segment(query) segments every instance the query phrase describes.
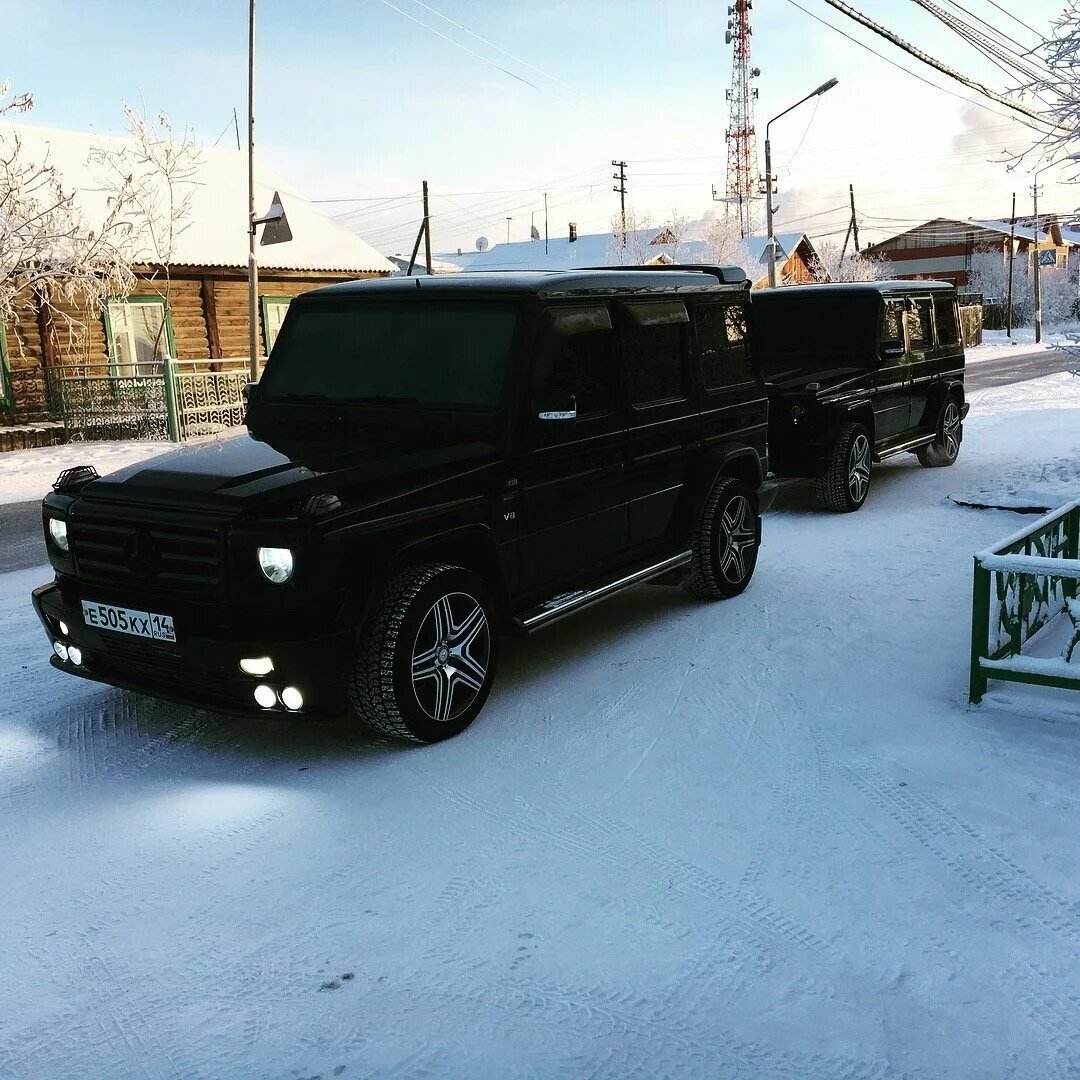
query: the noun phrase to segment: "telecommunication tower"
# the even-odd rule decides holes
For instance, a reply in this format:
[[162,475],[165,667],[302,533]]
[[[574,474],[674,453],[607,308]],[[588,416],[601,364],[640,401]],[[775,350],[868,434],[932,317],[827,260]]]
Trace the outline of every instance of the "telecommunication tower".
[[725,134],[727,147],[727,166],[724,199],[729,211],[737,214],[741,236],[753,235],[755,229],[755,216],[752,200],[757,196],[757,157],[754,121],[754,104],[759,92],[750,83],[760,75],[760,69],[750,66],[750,47],[752,31],[750,21],[753,0],[736,0],[728,9],[728,19],[725,43],[731,45],[733,51],[731,85],[726,94],[729,105],[728,127]]

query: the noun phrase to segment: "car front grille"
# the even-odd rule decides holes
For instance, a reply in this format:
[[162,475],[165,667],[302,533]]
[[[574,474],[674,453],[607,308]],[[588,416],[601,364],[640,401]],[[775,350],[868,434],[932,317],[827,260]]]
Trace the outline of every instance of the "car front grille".
[[70,523],[71,543],[79,578],[86,581],[120,585],[138,585],[146,590],[164,594],[215,594],[222,588],[224,562],[223,533],[219,525],[201,521],[197,524],[171,520],[167,523],[146,519],[84,511],[73,515]]

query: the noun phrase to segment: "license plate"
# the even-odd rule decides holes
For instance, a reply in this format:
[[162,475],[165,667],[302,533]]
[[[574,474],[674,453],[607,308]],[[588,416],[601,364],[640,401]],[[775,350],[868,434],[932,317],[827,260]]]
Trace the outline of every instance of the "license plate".
[[84,621],[87,626],[97,629],[129,634],[134,636],[175,643],[176,637],[172,616],[103,604],[83,600],[82,609]]

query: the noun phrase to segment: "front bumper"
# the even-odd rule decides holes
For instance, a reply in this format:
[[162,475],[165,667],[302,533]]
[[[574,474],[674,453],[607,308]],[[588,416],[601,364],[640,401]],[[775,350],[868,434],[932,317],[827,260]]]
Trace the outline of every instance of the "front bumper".
[[[83,658],[79,666],[54,654],[50,662],[58,669],[77,676],[172,701],[234,715],[277,714],[301,717],[340,717],[346,710],[347,672],[354,641],[352,632],[340,632],[302,640],[279,640],[267,635],[256,639],[233,634],[220,627],[215,634],[178,632],[178,643],[173,645],[86,626],[78,596],[65,594],[56,581],[33,590],[33,605],[52,644],[58,640],[78,646]],[[298,688],[303,696],[302,709],[287,711],[279,697],[275,705],[265,709],[256,703],[253,690],[264,683],[278,693],[287,686]],[[267,676],[249,676],[239,669],[240,658],[270,656],[275,669]],[[60,622],[65,623],[68,633],[61,633]]]

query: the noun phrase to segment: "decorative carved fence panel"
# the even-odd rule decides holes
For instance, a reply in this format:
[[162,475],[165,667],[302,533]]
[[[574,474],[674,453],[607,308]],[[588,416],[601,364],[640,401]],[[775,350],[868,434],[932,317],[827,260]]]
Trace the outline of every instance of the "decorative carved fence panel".
[[977,703],[986,691],[988,678],[1080,689],[1080,663],[1069,662],[1079,653],[1071,648],[1060,660],[1026,655],[1024,649],[1053,619],[1077,611],[1078,583],[1080,579],[1080,499],[1044,517],[990,549],[974,556],[970,700]]
[[117,374],[108,363],[48,368],[46,372],[46,384],[50,414],[63,422],[67,440],[144,439],[168,439],[169,431],[165,381],[161,363],[140,365],[133,374]]
[[140,439],[183,441],[190,438],[221,433],[244,422],[245,388],[248,379],[247,360],[181,361],[169,360],[138,365],[134,372],[119,372],[108,363],[51,368],[46,372],[50,414],[63,422],[67,440]]

